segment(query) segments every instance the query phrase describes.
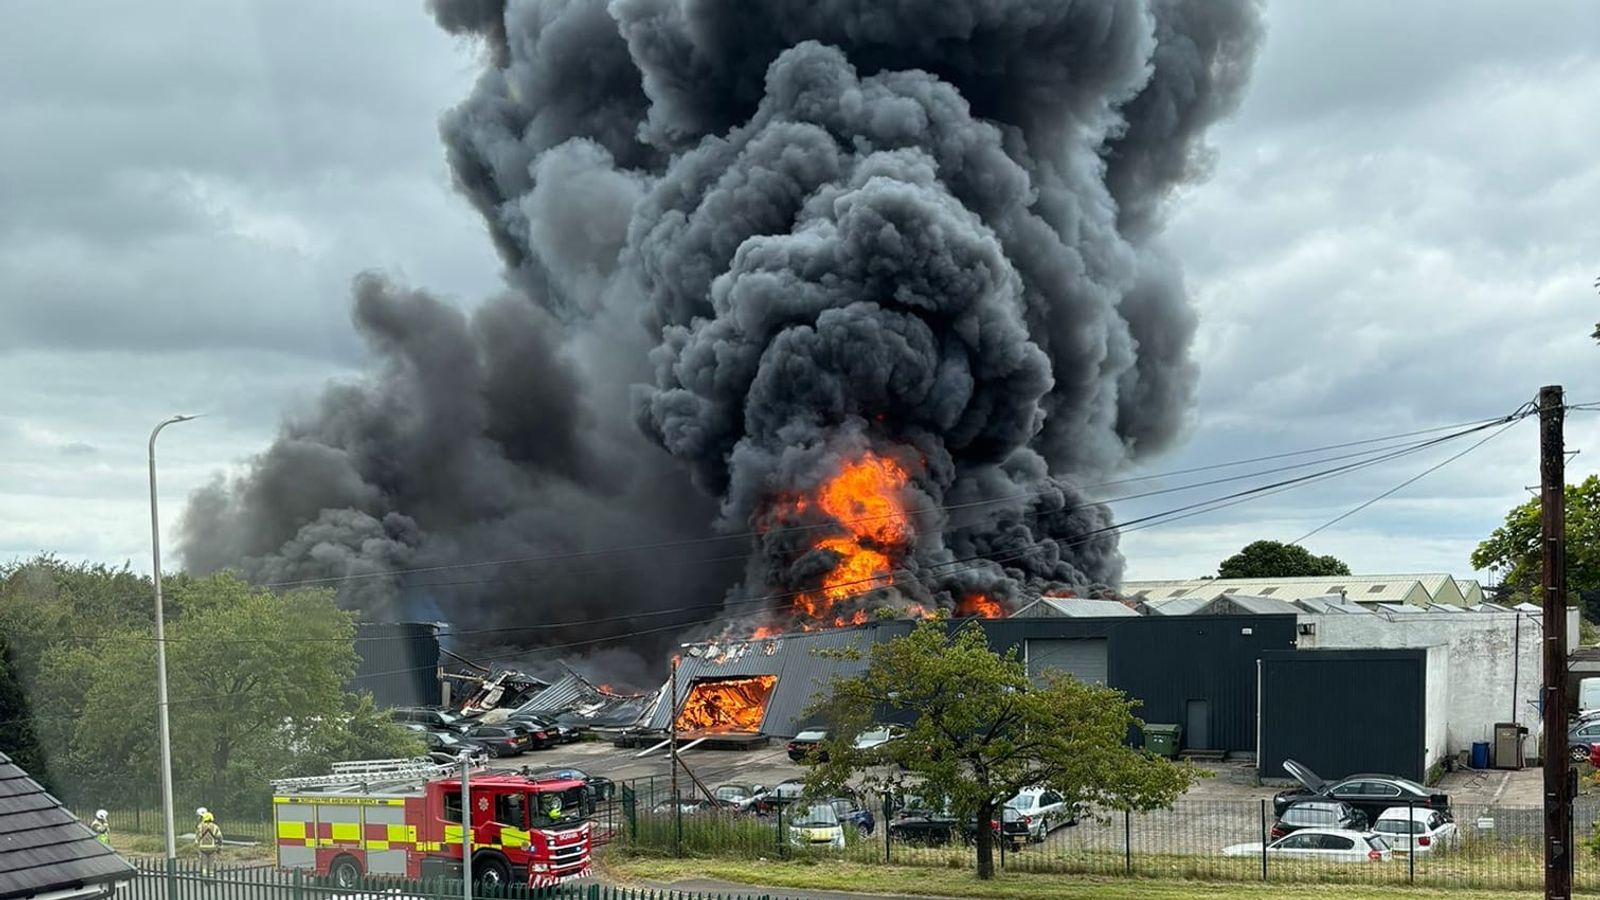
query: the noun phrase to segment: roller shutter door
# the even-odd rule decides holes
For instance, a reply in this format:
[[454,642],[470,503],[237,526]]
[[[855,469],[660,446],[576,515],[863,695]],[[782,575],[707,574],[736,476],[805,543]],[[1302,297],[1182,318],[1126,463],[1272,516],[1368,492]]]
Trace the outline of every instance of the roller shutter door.
[[1106,684],[1108,669],[1107,642],[1105,638],[1029,640],[1025,644],[1028,673],[1036,683],[1042,683],[1046,672],[1054,670],[1067,674],[1085,683]]

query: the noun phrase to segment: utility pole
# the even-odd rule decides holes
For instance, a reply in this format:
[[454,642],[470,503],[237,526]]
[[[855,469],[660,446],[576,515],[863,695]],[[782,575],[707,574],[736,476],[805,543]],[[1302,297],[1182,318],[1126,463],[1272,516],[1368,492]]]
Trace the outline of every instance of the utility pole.
[[679,797],[678,778],[678,745],[677,722],[680,705],[678,686],[678,671],[680,656],[674,653],[671,661],[670,684],[670,740],[669,751],[671,772],[670,795],[673,806],[675,827],[675,840],[674,845],[675,855],[681,851],[682,829],[682,811]]
[[1567,727],[1566,590],[1564,525],[1564,398],[1561,386],[1544,386],[1539,392],[1541,478],[1541,518],[1543,637],[1543,751],[1545,818],[1545,900],[1570,900],[1573,867],[1572,848],[1572,780],[1566,742]]

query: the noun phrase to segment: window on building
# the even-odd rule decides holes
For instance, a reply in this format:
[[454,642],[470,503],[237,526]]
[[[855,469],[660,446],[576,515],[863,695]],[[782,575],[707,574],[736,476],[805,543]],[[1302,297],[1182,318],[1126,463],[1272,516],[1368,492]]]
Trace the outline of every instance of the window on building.
[[1379,593],[1387,589],[1387,584],[1378,584],[1369,588],[1369,593]]
[[1342,593],[1345,591],[1347,586],[1343,584],[1339,584],[1337,585],[1333,585],[1328,588],[1328,594]]
[[1269,596],[1275,593],[1278,588],[1276,587],[1268,587],[1261,590],[1259,594],[1263,596]]

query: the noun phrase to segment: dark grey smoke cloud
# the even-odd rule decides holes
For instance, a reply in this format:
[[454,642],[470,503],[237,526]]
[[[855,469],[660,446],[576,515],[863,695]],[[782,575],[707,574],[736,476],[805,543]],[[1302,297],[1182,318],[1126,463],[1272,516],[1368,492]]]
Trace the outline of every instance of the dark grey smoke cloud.
[[[185,562],[200,570],[232,565],[265,582],[569,553],[556,561],[343,582],[345,596],[377,617],[411,617],[429,609],[480,631],[579,614],[605,617],[812,590],[838,557],[812,545],[838,526],[815,512],[782,516],[780,498],[810,491],[849,461],[873,453],[900,461],[911,475],[901,498],[914,512],[911,539],[889,550],[900,573],[896,586],[850,601],[853,608],[909,602],[948,607],[977,592],[1011,603],[1040,592],[1116,582],[1122,567],[1108,513],[1070,485],[1167,447],[1181,435],[1197,372],[1189,351],[1195,324],[1178,265],[1158,243],[1163,209],[1174,188],[1207,172],[1204,130],[1238,103],[1260,33],[1259,9],[1247,0],[1064,3],[1057,0],[529,0],[429,0],[441,27],[482,40],[486,66],[471,96],[440,123],[453,176],[483,217],[505,265],[507,291],[470,314],[370,275],[358,280],[354,317],[375,355],[370,378],[331,387],[313,410],[292,418],[244,478],[200,492],[184,520]],[[584,557],[599,548],[704,538],[713,527],[733,537],[696,561],[682,551]],[[669,617],[586,629],[591,638],[675,621]],[[770,600],[766,614],[784,618],[788,601]]]

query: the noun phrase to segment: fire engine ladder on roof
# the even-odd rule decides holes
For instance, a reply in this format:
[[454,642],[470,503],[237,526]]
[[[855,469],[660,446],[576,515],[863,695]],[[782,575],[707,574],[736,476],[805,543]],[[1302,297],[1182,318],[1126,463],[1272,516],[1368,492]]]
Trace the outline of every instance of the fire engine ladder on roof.
[[333,772],[325,775],[277,779],[270,782],[275,792],[287,789],[372,789],[376,786],[390,784],[408,784],[445,777],[459,771],[459,765],[438,763],[423,759],[391,759],[354,761],[335,763]]

